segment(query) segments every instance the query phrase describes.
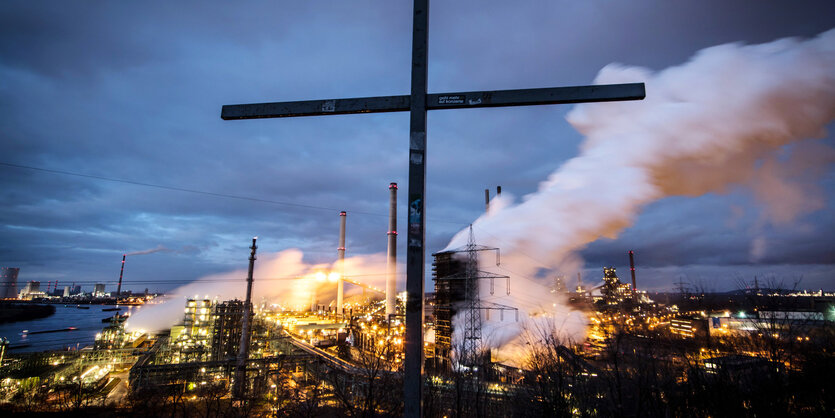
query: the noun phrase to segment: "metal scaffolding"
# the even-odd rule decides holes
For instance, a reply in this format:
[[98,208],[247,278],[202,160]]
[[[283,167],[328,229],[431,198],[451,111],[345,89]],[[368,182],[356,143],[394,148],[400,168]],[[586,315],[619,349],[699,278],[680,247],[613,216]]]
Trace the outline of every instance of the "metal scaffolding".
[[[485,351],[482,345],[482,309],[487,313],[491,310],[505,311],[509,310],[518,312],[517,308],[500,304],[482,301],[480,293],[480,280],[491,280],[491,294],[493,294],[495,279],[507,279],[506,293],[510,293],[509,276],[479,270],[478,253],[485,251],[496,251],[496,266],[500,265],[500,253],[498,248],[477,245],[470,225],[469,236],[467,245],[457,250],[435,253],[436,327],[436,356],[441,368],[448,368],[452,349],[452,337],[454,333],[452,321],[459,309],[463,309],[464,321],[463,338],[456,354],[460,365],[473,369],[485,361]],[[463,264],[455,259],[455,254],[466,254],[466,260]]]

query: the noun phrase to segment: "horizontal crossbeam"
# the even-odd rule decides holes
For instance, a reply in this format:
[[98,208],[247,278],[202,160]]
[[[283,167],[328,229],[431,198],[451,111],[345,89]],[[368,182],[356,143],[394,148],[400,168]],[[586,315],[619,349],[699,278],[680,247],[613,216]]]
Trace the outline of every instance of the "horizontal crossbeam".
[[[643,83],[600,85],[528,89],[427,94],[426,106],[427,110],[516,106],[638,100],[645,98],[645,88]],[[409,111],[411,102],[409,95],[338,99],[229,105],[223,105],[221,117],[225,120],[313,116],[342,114],[375,113]]]
[[559,104],[568,104],[586,102],[600,102],[638,100],[645,98],[645,89],[643,83],[599,85],[564,87],[490,91],[434,94],[427,95],[427,108],[431,110],[436,109],[449,109],[495,107]]
[[410,96],[406,95],[396,96],[372,97],[341,99],[296,101],[292,102],[281,102],[250,104],[226,105],[222,107],[221,119],[228,120],[312,116],[342,114],[373,113],[405,111],[410,111]]

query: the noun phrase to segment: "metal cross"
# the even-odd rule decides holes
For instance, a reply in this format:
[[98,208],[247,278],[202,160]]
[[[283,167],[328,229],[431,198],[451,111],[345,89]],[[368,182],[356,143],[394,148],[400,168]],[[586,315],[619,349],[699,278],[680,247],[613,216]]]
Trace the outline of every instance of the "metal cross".
[[221,116],[225,120],[269,118],[410,111],[410,141],[408,195],[407,277],[406,325],[404,378],[404,417],[422,417],[423,368],[424,362],[423,344],[425,249],[426,112],[430,110],[576,103],[639,100],[645,97],[644,83],[485,91],[427,94],[428,0],[414,0],[411,95],[406,95],[230,105],[223,106]]

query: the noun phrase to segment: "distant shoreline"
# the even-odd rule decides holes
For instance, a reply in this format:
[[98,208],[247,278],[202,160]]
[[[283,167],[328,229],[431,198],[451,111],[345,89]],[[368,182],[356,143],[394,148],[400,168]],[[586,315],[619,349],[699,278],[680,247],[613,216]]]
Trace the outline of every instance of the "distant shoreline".
[[13,299],[0,301],[0,305],[7,303],[25,305],[108,305],[131,306],[140,306],[145,304],[141,302],[129,302],[125,300],[118,300],[114,298],[92,298],[80,299],[70,297],[72,298],[54,298],[50,299],[46,298],[40,298],[32,300],[17,300]]
[[48,304],[34,304],[11,302],[13,303],[0,303],[0,324],[28,321],[45,318],[53,315],[56,310],[55,306]]

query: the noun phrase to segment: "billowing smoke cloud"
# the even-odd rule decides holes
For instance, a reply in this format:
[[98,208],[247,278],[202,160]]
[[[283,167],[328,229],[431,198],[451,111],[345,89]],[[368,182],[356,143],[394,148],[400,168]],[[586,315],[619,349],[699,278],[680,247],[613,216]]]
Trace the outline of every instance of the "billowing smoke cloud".
[[[335,277],[328,274],[336,271],[336,264],[308,264],[303,261],[303,253],[297,249],[290,249],[274,254],[260,254],[255,264],[252,302],[257,305],[263,303],[276,304],[286,309],[304,310],[310,307],[314,292],[320,305],[335,306],[336,288]],[[242,269],[231,272],[207,276],[169,292],[162,304],[146,306],[128,321],[128,328],[134,330],[162,330],[167,329],[183,320],[183,309],[187,298],[206,298],[221,301],[245,298],[247,269]],[[380,289],[385,289],[386,258],[384,253],[364,256],[347,257],[344,262],[345,279]],[[355,296],[362,293],[362,288],[350,283],[345,283],[345,303],[350,303]],[[374,297],[383,298],[377,291],[369,290]]]
[[[574,252],[601,237],[613,238],[633,223],[641,208],[661,198],[676,195],[696,196],[725,190],[729,185],[749,186],[763,206],[763,223],[781,224],[822,207],[823,202],[803,174],[833,162],[833,151],[818,142],[801,140],[825,136],[825,126],[835,118],[835,29],[809,40],[783,39],[760,45],[727,44],[704,49],[685,64],[659,71],[613,64],[602,69],[595,81],[600,84],[635,82],[646,82],[647,96],[644,101],[577,105],[566,118],[585,138],[579,155],[564,164],[518,205],[504,197],[473,224],[479,243],[502,248],[504,272],[512,275],[516,293],[543,269],[573,271],[580,263]],[[529,313],[553,303],[549,294],[533,287],[526,294],[542,296],[504,299],[504,303],[518,306]],[[760,238],[752,243],[752,258],[761,258],[768,247]],[[467,240],[466,230],[455,236],[447,248],[463,247]]]

